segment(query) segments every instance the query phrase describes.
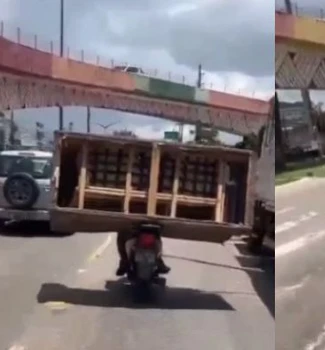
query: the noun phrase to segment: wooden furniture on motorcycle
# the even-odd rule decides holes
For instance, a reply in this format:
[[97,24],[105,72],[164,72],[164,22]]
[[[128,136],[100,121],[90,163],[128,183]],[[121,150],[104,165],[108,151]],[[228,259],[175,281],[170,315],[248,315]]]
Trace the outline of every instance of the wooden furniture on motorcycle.
[[221,242],[233,235],[249,232],[252,222],[254,178],[254,160],[251,152],[224,147],[178,144],[127,138],[121,138],[83,134],[57,132],[56,136],[55,171],[56,177],[53,182],[54,206],[51,215],[51,226],[57,231],[84,231],[88,232],[113,231],[128,228],[134,223],[146,220],[152,220],[162,223],[164,227],[163,235],[175,238]]

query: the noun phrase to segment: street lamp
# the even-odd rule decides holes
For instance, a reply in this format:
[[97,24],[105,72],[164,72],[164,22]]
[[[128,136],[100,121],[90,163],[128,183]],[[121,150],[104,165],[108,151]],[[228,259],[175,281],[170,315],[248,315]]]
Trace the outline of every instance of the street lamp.
[[[64,0],[60,0],[60,57],[63,57],[64,53]],[[63,130],[64,128],[64,124],[63,107],[61,106],[59,106],[59,130]]]

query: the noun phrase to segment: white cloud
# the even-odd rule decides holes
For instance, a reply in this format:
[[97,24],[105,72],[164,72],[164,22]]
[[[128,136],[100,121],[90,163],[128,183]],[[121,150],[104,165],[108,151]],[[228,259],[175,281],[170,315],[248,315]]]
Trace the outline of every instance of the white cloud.
[[0,3],[0,10],[1,8],[0,15],[0,22],[1,20],[6,21],[10,21],[14,16],[16,12],[16,1],[14,0],[1,0]]
[[[274,52],[274,6],[271,1],[249,0],[167,0],[163,1],[149,0],[134,1],[130,0],[70,0],[65,2],[65,44],[69,46],[72,57],[80,57],[80,48],[85,49],[85,57],[93,62],[97,55],[101,55],[101,61],[108,65],[111,59],[117,64],[125,62],[142,67],[158,77],[194,85],[197,78],[196,66],[201,62],[205,73],[203,80],[204,87],[245,96],[267,99],[274,93]],[[27,38],[27,33],[39,35],[39,42],[57,39],[59,26],[59,1],[45,0],[0,0],[1,16],[13,26],[19,25],[22,29],[23,38]],[[121,127],[134,128],[140,135],[161,138],[164,130],[175,127],[166,121],[125,114],[124,118],[118,112],[94,110],[94,119],[105,124],[117,117],[121,122]],[[44,121],[48,128],[57,128],[57,108],[39,111],[31,110],[17,112],[18,118],[28,126],[37,120]],[[66,125],[71,119],[78,130],[85,130],[85,109],[65,108]],[[233,140],[238,138],[222,134],[224,139]]]

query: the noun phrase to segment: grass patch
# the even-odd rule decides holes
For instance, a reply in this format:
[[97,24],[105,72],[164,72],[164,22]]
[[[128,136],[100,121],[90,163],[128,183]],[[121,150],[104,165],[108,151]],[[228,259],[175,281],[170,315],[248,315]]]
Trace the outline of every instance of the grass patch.
[[308,162],[288,164],[286,171],[276,174],[275,179],[275,184],[276,186],[284,184],[291,182],[296,181],[304,177],[325,177],[325,163],[323,159],[321,162],[313,162],[313,164],[308,164]]

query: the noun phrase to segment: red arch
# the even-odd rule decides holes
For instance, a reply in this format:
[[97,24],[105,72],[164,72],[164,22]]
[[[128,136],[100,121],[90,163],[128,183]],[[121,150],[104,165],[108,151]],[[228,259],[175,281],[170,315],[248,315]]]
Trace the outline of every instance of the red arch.
[[[198,89],[147,77],[137,77],[133,75],[86,63],[60,57],[12,42],[0,36],[0,109],[15,109],[19,108],[82,105],[115,109],[130,112],[150,115],[188,123],[202,122],[212,124],[223,130],[243,134],[257,132],[265,122],[270,109],[269,102],[213,91]],[[181,91],[185,91],[182,96],[165,98],[147,86],[153,84],[173,84]]]

